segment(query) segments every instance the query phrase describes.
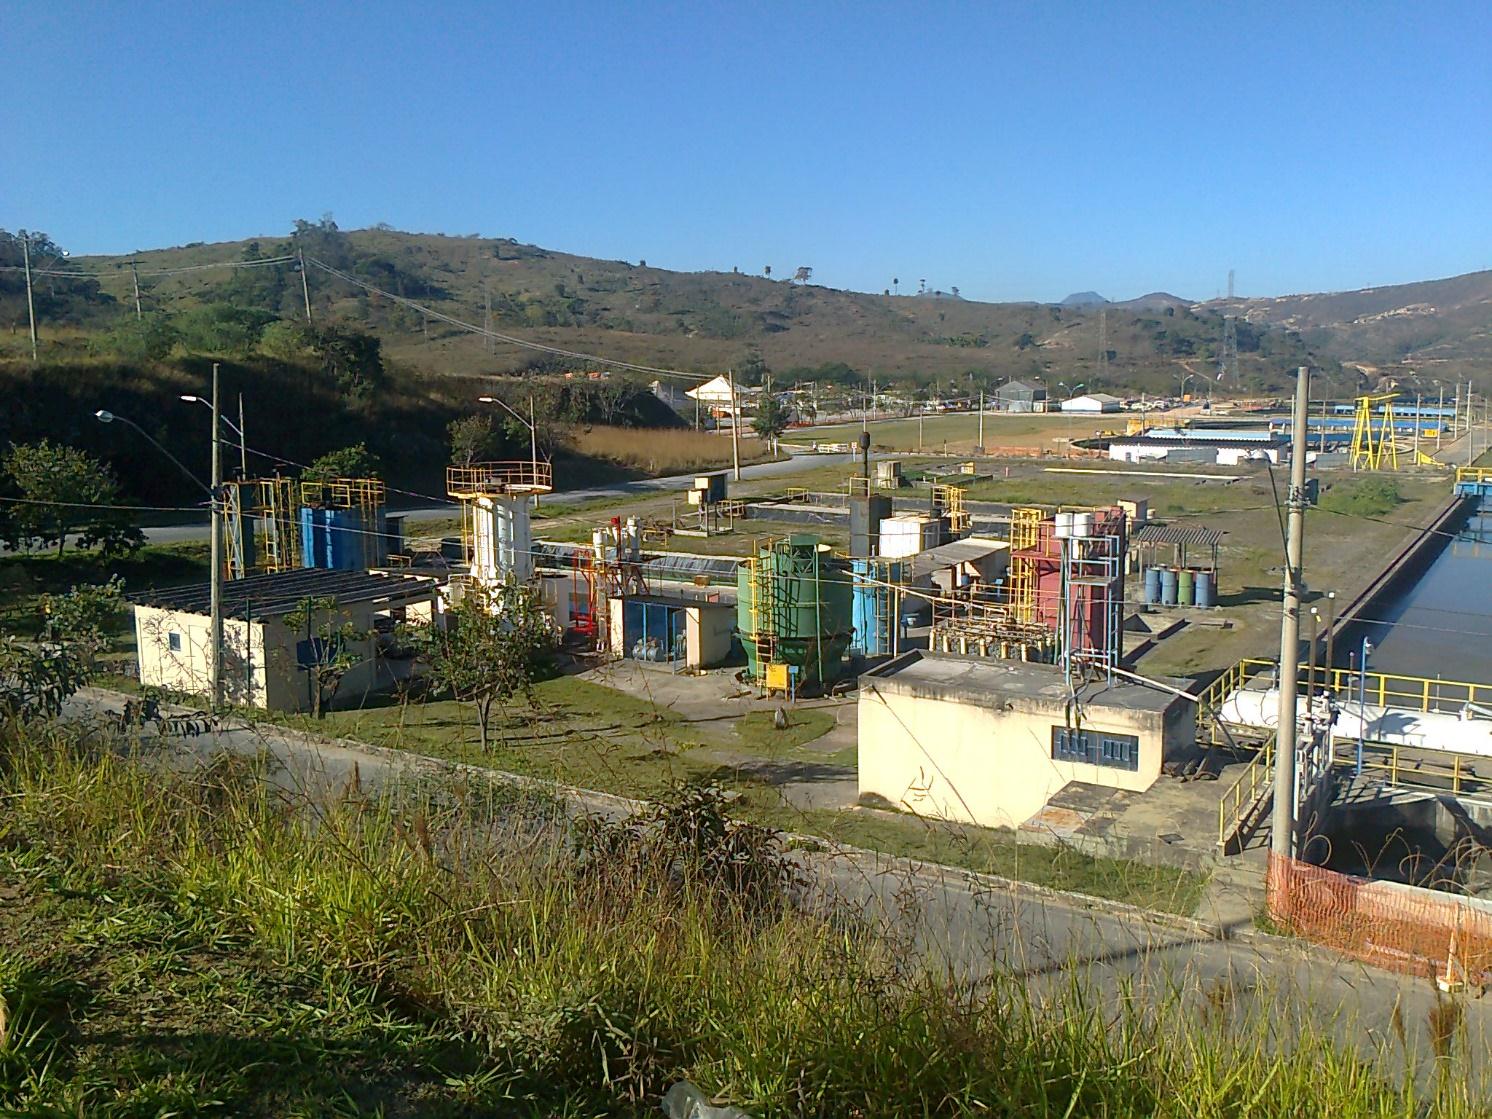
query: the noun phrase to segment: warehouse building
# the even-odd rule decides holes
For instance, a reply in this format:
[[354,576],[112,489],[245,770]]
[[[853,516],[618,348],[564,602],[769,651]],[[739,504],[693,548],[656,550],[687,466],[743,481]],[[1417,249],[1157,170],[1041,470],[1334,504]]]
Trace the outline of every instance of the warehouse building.
[[1043,385],[1023,381],[1013,380],[998,387],[994,393],[994,404],[997,409],[1011,412],[1024,413],[1046,410],[1047,392]]
[[1120,398],[1105,393],[1094,393],[1073,397],[1061,402],[1060,408],[1063,413],[1083,413],[1088,414],[1111,413],[1121,411],[1123,402]]
[[1178,756],[1193,745],[1196,724],[1190,703],[1169,692],[1129,683],[1083,684],[1070,691],[1059,668],[1042,664],[936,655],[913,650],[861,675],[859,697],[859,790],[862,797],[923,816],[984,826],[1015,828],[1039,813],[1051,798],[1071,783],[1140,792],[1156,783],[1164,760]]

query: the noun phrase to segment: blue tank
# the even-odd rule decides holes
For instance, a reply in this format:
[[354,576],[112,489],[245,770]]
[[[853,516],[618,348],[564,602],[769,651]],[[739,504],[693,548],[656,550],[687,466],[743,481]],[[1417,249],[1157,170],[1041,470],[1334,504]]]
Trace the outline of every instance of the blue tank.
[[1214,571],[1197,571],[1195,579],[1195,606],[1210,608],[1217,605],[1216,596],[1216,576]]
[[1161,601],[1162,605],[1175,606],[1178,602],[1179,579],[1177,571],[1173,568],[1161,568]]
[[1161,569],[1157,567],[1151,567],[1144,570],[1144,602],[1148,605],[1158,604],[1161,600]]

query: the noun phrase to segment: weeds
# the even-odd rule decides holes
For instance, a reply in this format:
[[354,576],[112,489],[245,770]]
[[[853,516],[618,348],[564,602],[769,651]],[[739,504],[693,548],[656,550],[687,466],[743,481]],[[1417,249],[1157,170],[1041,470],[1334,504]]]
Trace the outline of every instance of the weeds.
[[730,822],[716,791],[691,789],[641,822],[593,824],[572,842],[548,813],[427,789],[370,795],[357,780],[321,800],[275,789],[258,758],[177,773],[51,735],[12,743],[0,775],[0,882],[9,918],[0,929],[0,987],[10,1018],[0,1057],[0,1112],[31,1114],[350,1114],[647,1115],[680,1078],[760,1116],[1252,1116],[1333,1114],[1334,1118],[1475,1114],[1469,1090],[1446,1091],[1433,1106],[1311,1030],[1287,1045],[1257,1025],[1207,1021],[1233,1016],[1235,991],[1219,987],[1201,1024],[1179,995],[1145,997],[1121,984],[1098,992],[1074,969],[1043,990],[998,975],[984,982],[929,965],[908,937],[885,938],[825,899],[808,909],[774,833]]

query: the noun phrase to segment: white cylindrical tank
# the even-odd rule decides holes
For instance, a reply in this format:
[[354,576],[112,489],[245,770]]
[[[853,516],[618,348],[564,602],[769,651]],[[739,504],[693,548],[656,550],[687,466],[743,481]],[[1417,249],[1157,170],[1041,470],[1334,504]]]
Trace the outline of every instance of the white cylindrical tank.
[[1073,535],[1074,521],[1074,514],[1069,512],[1058,512],[1055,516],[1055,536],[1060,539],[1067,539]]
[[1072,515],[1072,536],[1079,538],[1088,538],[1093,535],[1094,521],[1093,514],[1089,512],[1077,512]]

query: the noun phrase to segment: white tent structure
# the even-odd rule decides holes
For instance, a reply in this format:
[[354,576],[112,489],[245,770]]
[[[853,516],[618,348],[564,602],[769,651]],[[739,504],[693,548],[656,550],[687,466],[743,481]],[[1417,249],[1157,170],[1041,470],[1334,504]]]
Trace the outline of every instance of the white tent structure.
[[733,402],[730,379],[723,375],[718,375],[712,379],[688,391],[686,395],[698,402],[716,419],[725,419],[733,416],[735,408],[744,409],[752,403],[759,390],[735,386]]
[[1075,397],[1062,401],[1060,407],[1062,412],[1083,413],[1107,413],[1120,411],[1122,406],[1120,398],[1107,394],[1095,393]]

